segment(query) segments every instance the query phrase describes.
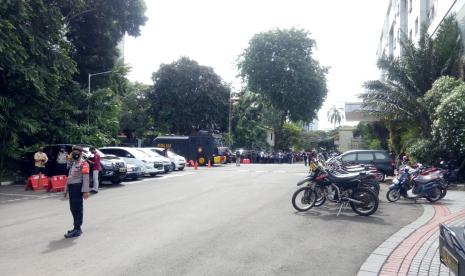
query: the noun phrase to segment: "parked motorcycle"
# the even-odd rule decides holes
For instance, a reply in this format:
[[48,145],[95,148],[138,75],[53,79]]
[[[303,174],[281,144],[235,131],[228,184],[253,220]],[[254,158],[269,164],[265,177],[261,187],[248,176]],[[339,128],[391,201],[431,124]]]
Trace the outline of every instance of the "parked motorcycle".
[[389,190],[386,196],[388,201],[393,202],[397,201],[402,197],[415,200],[422,198],[424,198],[431,202],[435,202],[444,197],[447,192],[447,189],[442,178],[442,172],[439,170],[430,171],[426,174],[421,174],[423,167],[422,169],[421,165],[417,168],[413,168],[406,166],[400,169],[398,177],[394,179],[392,184],[390,185]]
[[379,204],[379,200],[377,194],[372,190],[362,185],[362,179],[366,176],[359,173],[339,175],[333,173],[322,165],[322,163],[312,160],[310,165],[311,169],[310,175],[298,182],[297,187],[307,183],[307,186],[298,189],[292,196],[292,204],[297,211],[307,211],[314,207],[323,205],[327,199],[338,204],[339,208],[337,215],[339,215],[342,209],[350,205],[354,212],[362,216],[368,216],[376,212]]

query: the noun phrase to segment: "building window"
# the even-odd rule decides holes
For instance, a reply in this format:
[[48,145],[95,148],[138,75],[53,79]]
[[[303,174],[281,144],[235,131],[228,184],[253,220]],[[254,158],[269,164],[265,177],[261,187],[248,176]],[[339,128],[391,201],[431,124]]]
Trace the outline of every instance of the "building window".
[[409,13],[413,12],[412,11],[412,0],[409,0]]
[[415,36],[419,35],[418,34],[418,16],[415,21]]
[[[273,139],[273,133],[270,133],[270,141],[274,140]],[[262,135],[262,137],[263,137],[263,136]]]
[[409,33],[409,40],[412,41],[412,30],[410,30]]

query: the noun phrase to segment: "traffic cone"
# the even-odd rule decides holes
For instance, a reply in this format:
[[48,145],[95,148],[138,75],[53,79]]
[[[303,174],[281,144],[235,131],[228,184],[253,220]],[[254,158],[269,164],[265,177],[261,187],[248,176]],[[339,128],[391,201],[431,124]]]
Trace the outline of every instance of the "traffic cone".
[[195,170],[199,169],[198,168],[198,164],[197,161],[195,161],[194,166]]
[[209,159],[208,164],[208,166],[206,167],[211,168],[211,161]]

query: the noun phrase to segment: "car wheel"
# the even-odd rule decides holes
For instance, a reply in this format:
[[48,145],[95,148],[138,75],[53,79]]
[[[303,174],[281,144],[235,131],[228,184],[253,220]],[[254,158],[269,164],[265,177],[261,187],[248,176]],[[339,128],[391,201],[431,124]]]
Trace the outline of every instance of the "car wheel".
[[176,167],[174,163],[171,163],[171,171],[175,171],[176,169]]

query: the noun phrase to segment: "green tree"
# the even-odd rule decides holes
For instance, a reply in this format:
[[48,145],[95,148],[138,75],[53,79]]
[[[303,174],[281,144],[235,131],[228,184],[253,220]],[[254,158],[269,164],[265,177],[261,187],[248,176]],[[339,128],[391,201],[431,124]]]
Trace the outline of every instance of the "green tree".
[[[123,93],[125,80],[123,76],[110,76],[96,80],[93,84],[93,94],[89,97],[87,93],[87,74],[90,72],[111,70],[117,63],[117,44],[125,33],[135,36],[139,34],[139,27],[146,21],[144,2],[139,0],[96,1],[86,0],[31,0],[29,1],[3,1],[0,7],[0,101],[0,173],[4,170],[5,159],[11,161],[19,156],[22,149],[40,143],[69,142],[93,142],[97,145],[109,140],[116,135],[119,105],[117,95]],[[92,102],[93,117],[91,126],[87,125],[87,102]]]
[[281,139],[275,142],[279,143],[274,146],[279,149],[290,150],[290,149],[297,150],[301,148],[302,146],[302,127],[301,129],[298,125],[291,123],[285,123],[282,129],[281,135]]
[[148,100],[148,94],[151,88],[151,86],[140,83],[136,83],[132,84],[129,84],[127,93],[123,95],[121,99],[122,105],[120,116],[120,128],[129,138],[142,138],[147,130],[153,126],[153,120],[149,115],[150,103]]
[[46,1],[36,0],[32,1],[11,1],[3,2],[0,6],[0,89],[1,93],[0,98],[0,173],[5,167],[5,160],[18,157],[18,149],[21,145],[24,137],[30,137],[45,130],[43,121],[51,106],[60,99],[60,89],[64,83],[70,80],[76,69],[75,62],[70,58],[71,44],[63,37],[63,20],[59,8]]
[[153,89],[149,94],[149,99],[151,103],[151,113],[155,121],[156,127],[162,131],[179,134],[189,135],[192,131],[202,129],[214,129],[223,131],[227,130],[230,89],[213,70],[212,67],[202,66],[187,57],[183,57],[178,60],[170,64],[165,64],[161,65],[158,71],[153,74],[152,78],[154,82]]
[[257,34],[251,39],[248,47],[241,56],[238,65],[242,77],[247,83],[248,89],[262,95],[270,104],[274,108],[279,119],[273,127],[276,134],[276,142],[278,146],[284,144],[279,142],[284,124],[288,120],[309,122],[313,120],[327,95],[326,78],[327,69],[321,66],[313,57],[314,40],[310,38],[307,31],[292,28],[287,30],[279,29]]
[[[74,77],[82,86],[87,86],[88,74],[105,71],[113,69],[120,55],[117,45],[123,39],[125,34],[136,37],[140,35],[140,27],[144,25],[147,20],[145,14],[146,8],[144,0],[64,0],[59,2],[66,26],[66,36],[73,46],[72,58],[77,62],[78,74]],[[96,78],[93,82],[93,87],[107,87],[109,82],[107,78]]]
[[334,105],[328,110],[327,115],[328,121],[334,125],[334,130],[336,127],[336,125],[340,125],[342,121],[344,118],[344,113],[343,115],[344,109],[342,108],[338,108]]
[[378,116],[390,120],[400,120],[411,126],[418,126],[421,136],[427,138],[431,137],[431,121],[428,108],[421,99],[431,87],[434,81],[441,76],[448,76],[461,77],[463,46],[459,27],[454,17],[448,17],[441,24],[434,38],[427,33],[427,28],[423,28],[418,45],[408,40],[402,40],[403,55],[399,58],[389,57],[382,57],[378,62],[378,66],[383,73],[384,78],[380,80],[369,81],[364,84],[366,91],[362,96],[365,106]]
[[263,105],[261,102],[261,96],[255,93],[248,91],[242,91],[239,95],[239,101],[233,106],[232,115],[232,128],[234,147],[241,148],[267,148],[266,139],[266,132],[263,120]]

